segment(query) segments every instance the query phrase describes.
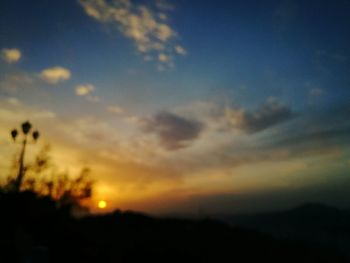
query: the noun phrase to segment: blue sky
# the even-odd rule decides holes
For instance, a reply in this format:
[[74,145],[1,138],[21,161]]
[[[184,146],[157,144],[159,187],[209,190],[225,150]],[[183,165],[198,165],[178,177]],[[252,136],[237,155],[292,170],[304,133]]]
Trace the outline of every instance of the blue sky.
[[[227,197],[240,195],[254,203],[254,197],[266,193],[267,201],[276,192],[284,192],[288,197],[282,205],[292,205],[305,201],[317,201],[346,206],[347,193],[341,186],[350,184],[345,174],[349,174],[349,131],[350,37],[348,33],[350,4],[348,0],[336,1],[186,1],[140,0],[22,1],[6,0],[0,2],[0,106],[2,174],[8,168],[7,164],[11,158],[7,153],[16,151],[16,147],[8,140],[7,131],[25,119],[29,119],[43,131],[43,142],[51,142],[55,159],[73,172],[83,165],[89,165],[99,182],[95,199],[110,199],[111,207],[133,208],[147,211],[184,210],[197,207],[212,197],[216,206],[204,207],[210,212],[253,209],[249,202],[227,202]],[[314,196],[297,194],[293,195],[293,191],[300,193],[315,192]],[[339,191],[338,198],[331,198],[331,191]]]

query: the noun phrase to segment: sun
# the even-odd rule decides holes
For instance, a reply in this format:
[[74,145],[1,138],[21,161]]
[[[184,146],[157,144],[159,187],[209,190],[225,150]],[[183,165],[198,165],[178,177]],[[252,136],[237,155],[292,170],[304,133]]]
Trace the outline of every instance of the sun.
[[107,204],[107,202],[103,200],[101,200],[98,202],[98,206],[101,210],[102,209],[106,208]]

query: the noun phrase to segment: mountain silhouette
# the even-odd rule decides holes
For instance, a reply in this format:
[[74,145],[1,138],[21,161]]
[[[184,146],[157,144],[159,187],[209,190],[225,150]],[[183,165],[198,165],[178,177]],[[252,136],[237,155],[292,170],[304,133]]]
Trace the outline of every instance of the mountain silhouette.
[[350,211],[346,210],[341,210],[337,208],[323,204],[317,203],[308,203],[289,210],[246,215],[227,216],[222,218],[223,221],[233,226],[256,230],[270,235],[276,238],[286,240],[300,240],[313,245],[319,245],[328,247],[332,247],[343,253],[350,255]]
[[11,193],[0,193],[0,208],[2,212],[0,219],[0,225],[4,228],[0,237],[0,256],[1,262],[54,262],[141,262],[145,261],[158,262],[252,262],[263,260],[270,262],[347,262],[347,258],[331,249],[306,245],[300,242],[283,241],[255,230],[249,230],[239,227],[232,227],[220,221],[206,219],[196,220],[169,218],[158,218],[135,212],[118,210],[112,213],[101,215],[92,215],[77,219],[71,216],[69,207],[58,207],[56,203],[48,198],[39,197],[30,192]]

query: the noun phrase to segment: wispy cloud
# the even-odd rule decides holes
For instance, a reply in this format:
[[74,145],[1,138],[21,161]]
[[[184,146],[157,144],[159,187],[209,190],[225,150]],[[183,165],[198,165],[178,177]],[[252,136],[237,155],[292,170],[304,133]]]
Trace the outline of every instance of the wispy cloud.
[[66,133],[73,137],[76,142],[85,144],[89,144],[92,142],[99,143],[103,143],[108,140],[113,141],[113,135],[110,128],[109,124],[92,117],[84,117],[75,120],[69,123],[66,123],[62,125],[61,129]]
[[[33,109],[25,105],[21,105],[20,109],[16,108],[0,107],[0,120],[5,123],[10,122],[10,123],[28,119],[42,120],[46,119],[53,119],[57,116],[56,115],[53,111],[44,109]],[[10,104],[11,106],[11,102],[7,102]]]
[[87,101],[95,103],[100,102],[100,97],[93,95],[93,94],[95,90],[96,89],[94,85],[90,84],[80,84],[75,87],[75,92],[77,96],[79,96],[84,97]]
[[294,115],[291,109],[285,104],[274,98],[270,98],[262,105],[254,111],[250,112],[242,108],[238,109],[226,109],[226,115],[229,121],[234,127],[249,133],[253,133],[261,131],[273,126],[291,119]]
[[[16,127],[18,120],[33,119],[34,124],[52,141],[55,149],[65,147],[62,163],[79,166],[83,162],[88,162],[96,175],[102,175],[105,182],[114,186],[113,190],[119,198],[139,193],[138,187],[142,187],[143,191],[153,191],[153,195],[162,196],[164,188],[175,191],[189,191],[190,194],[224,192],[234,189],[261,189],[294,183],[293,176],[302,173],[308,174],[323,165],[323,160],[340,157],[342,147],[349,147],[349,126],[344,124],[349,112],[349,106],[325,116],[323,112],[318,123],[312,122],[300,116],[283,125],[278,126],[276,121],[266,133],[249,132],[245,133],[228,130],[218,130],[208,126],[214,121],[219,122],[215,126],[220,126],[226,118],[221,103],[196,103],[183,109],[178,108],[160,112],[149,118],[140,117],[134,121],[144,129],[130,130],[116,121],[112,123],[97,117],[88,116],[63,122],[48,109],[32,110],[25,108],[25,104],[14,107],[4,101],[0,108],[0,118],[6,125],[2,136],[11,143],[7,127]],[[270,99],[254,111],[243,110],[250,114],[262,112],[265,104],[269,105],[269,111],[280,111],[281,103]],[[110,104],[109,110],[119,112],[119,106]],[[142,200],[148,199],[144,196],[137,196]],[[344,131],[337,130],[343,125]],[[271,107],[275,103],[280,106]],[[181,149],[181,155],[177,150]]]
[[159,54],[158,58],[160,62],[168,63],[171,59],[170,57],[162,53],[160,54]]
[[129,0],[116,0],[112,1],[98,0],[79,0],[87,15],[102,23],[108,23],[115,24],[120,32],[126,37],[133,41],[138,51],[145,56],[145,60],[149,60],[150,56],[157,58],[159,63],[171,66],[173,65],[173,55],[184,55],[187,53],[184,47],[177,44],[176,41],[178,34],[167,21],[167,15],[163,12],[171,10],[165,7],[167,2],[162,1],[162,4],[157,0],[155,7],[146,6]]
[[187,53],[187,52],[182,46],[178,45],[176,47],[175,45],[175,50],[177,54],[184,55],[188,54]]
[[21,103],[18,99],[14,97],[11,97],[7,99],[7,101],[10,105],[14,106],[18,106],[22,104]]
[[81,85],[77,85],[75,89],[75,91],[76,95],[81,96],[85,96],[89,94],[95,90],[95,86],[91,84],[83,84]]
[[71,71],[63,67],[57,66],[56,67],[48,68],[43,70],[40,74],[40,78],[49,84],[56,84],[63,81],[70,79],[71,75]]
[[1,53],[3,60],[4,60],[8,63],[14,63],[18,62],[21,58],[21,52],[20,50],[15,48],[8,49],[4,48],[6,49],[2,49]]
[[119,107],[121,106],[114,105],[112,106],[108,106],[107,109],[108,112],[118,115],[124,112],[123,108]]

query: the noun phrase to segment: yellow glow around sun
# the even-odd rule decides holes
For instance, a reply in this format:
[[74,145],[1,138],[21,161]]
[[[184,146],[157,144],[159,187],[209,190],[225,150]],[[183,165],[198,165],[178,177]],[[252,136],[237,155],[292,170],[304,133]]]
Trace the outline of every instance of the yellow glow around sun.
[[106,208],[107,204],[107,202],[103,200],[101,200],[98,202],[98,206],[101,210],[102,209]]

